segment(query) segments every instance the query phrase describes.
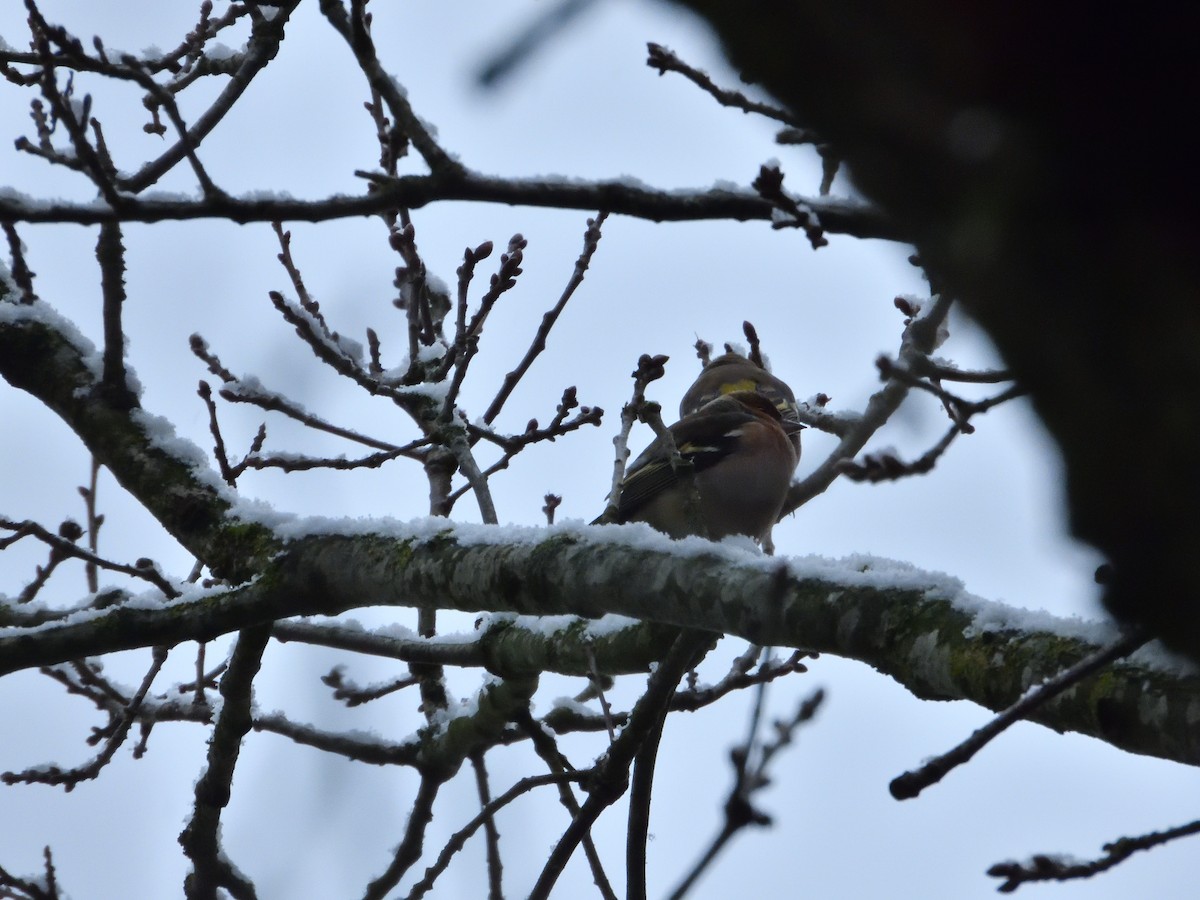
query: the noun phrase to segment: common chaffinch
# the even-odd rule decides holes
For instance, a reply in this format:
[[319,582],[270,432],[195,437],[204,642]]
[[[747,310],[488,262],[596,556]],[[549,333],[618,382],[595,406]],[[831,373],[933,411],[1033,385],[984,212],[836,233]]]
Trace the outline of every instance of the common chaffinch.
[[716,397],[736,391],[754,391],[766,397],[778,408],[796,453],[797,464],[800,457],[800,431],[805,427],[799,421],[797,403],[793,392],[787,384],[744,356],[734,352],[727,352],[709,362],[682,398],[679,411],[681,417],[691,414]]
[[681,457],[693,465],[692,473],[676,472],[662,440],[657,438],[628,468],[623,483],[615,519],[618,523],[642,521],[674,538],[698,534],[714,540],[737,533],[762,541],[779,517],[798,459],[778,408],[769,398],[755,391],[737,391],[716,397],[668,428]]

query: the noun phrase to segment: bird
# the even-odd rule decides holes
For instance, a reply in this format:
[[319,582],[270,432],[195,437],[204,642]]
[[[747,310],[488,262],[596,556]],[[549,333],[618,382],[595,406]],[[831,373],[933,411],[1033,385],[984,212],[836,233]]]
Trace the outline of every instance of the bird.
[[681,418],[695,412],[712,399],[736,391],[754,391],[770,399],[779,410],[795,450],[797,464],[800,457],[800,432],[805,426],[799,422],[797,401],[791,388],[764,368],[739,353],[730,351],[710,361],[682,397],[679,410]]
[[668,428],[681,459],[692,466],[690,471],[673,463],[663,438],[656,438],[626,470],[613,522],[644,522],[675,539],[694,534],[716,540],[731,535],[745,535],[759,542],[768,537],[779,516],[797,463],[797,454],[779,410],[773,401],[757,391],[743,390],[718,395]]

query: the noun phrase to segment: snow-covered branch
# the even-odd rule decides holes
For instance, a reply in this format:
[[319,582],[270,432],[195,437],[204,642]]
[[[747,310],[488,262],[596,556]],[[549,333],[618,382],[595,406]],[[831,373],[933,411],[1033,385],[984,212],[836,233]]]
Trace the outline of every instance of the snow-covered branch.
[[[253,197],[216,196],[203,199],[190,196],[150,193],[124,199],[118,211],[102,201],[76,202],[36,199],[7,188],[0,192],[0,222],[96,224],[109,221],[146,222],[222,219],[235,222],[320,222],[380,214],[398,208],[416,209],[439,201],[467,201],[594,212],[598,209],[652,221],[771,220],[774,207],[751,190],[720,187],[664,191],[627,179],[597,180],[555,178],[508,178],[467,171],[391,177],[367,174],[372,188],[361,195],[303,199],[281,192],[257,191]],[[823,231],[863,238],[901,239],[901,233],[885,216],[871,206],[843,199],[806,197],[800,201],[819,217]]]
[[[758,644],[794,647],[861,660],[894,678],[925,700],[967,699],[992,709],[1006,708],[1032,686],[1116,637],[1111,627],[1031,613],[968,595],[954,579],[880,559],[856,557],[836,562],[820,558],[768,559],[746,549],[694,539],[675,542],[641,527],[558,525],[547,529],[453,525],[440,518],[406,523],[348,523],[345,532],[300,536],[249,585],[158,604],[142,598],[59,622],[0,632],[0,673],[138,647],[207,639],[236,630],[297,615],[334,615],[363,606],[432,607],[538,615],[602,616],[609,614],[739,636]],[[1034,714],[1039,723],[1100,738],[1122,749],[1192,764],[1200,763],[1200,743],[1189,715],[1200,701],[1200,675],[1185,674],[1145,652],[1076,687]],[[510,668],[499,654],[488,660],[496,675],[527,675],[528,665]]]

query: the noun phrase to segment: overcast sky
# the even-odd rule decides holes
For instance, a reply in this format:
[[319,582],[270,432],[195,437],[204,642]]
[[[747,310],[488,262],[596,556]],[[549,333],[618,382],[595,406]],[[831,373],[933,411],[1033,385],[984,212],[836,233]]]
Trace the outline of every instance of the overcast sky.
[[[760,798],[776,827],[738,836],[694,896],[990,897],[989,864],[1042,851],[1094,856],[1105,841],[1194,819],[1197,776],[1182,766],[1129,756],[1093,740],[1020,725],[919,799],[898,804],[886,793],[889,779],[959,741],[990,716],[972,704],[923,703],[867,666],[826,657],[770,693],[772,713],[782,716],[817,685],[830,694],[819,716],[775,766],[773,787]],[[581,402],[608,410],[604,425],[531,450],[492,483],[501,522],[538,524],[546,491],[564,496],[559,518],[591,519],[603,508],[619,411],[639,353],[669,353],[672,362],[652,393],[669,413],[697,372],[693,341],[740,341],[744,318],[756,324],[775,371],[802,399],[823,391],[837,410],[856,411],[878,386],[874,357],[898,350],[902,323],[893,296],[928,293],[904,246],[837,237],[816,253],[798,232],[774,232],[764,223],[656,224],[611,217],[587,277],[498,426],[518,432],[532,416],[548,422],[564,387],[576,384]],[[678,76],[661,77],[644,65],[646,41],[662,42],[727,85],[738,85],[702,26],[666,5],[634,1],[599,3],[493,92],[479,90],[472,76],[480,63],[548,2],[376,3],[375,38],[384,61],[446,148],[475,170],[511,176],[632,177],[664,189],[750,183],[763,161],[779,158],[791,189],[815,194],[821,173],[812,150],[777,147],[771,125],[722,108]],[[1014,402],[981,418],[930,475],[880,487],[838,483],[775,530],[781,555],[874,553],[956,576],[976,595],[1062,616],[1101,617],[1091,576],[1099,557],[1066,536],[1059,460],[1028,406]],[[143,404],[207,450],[207,415],[194,390],[206,371],[187,351],[188,335],[199,331],[228,367],[293,396],[313,411],[401,443],[415,431],[384,402],[362,397],[324,370],[270,306],[267,290],[291,292],[269,226],[196,222],[127,228],[129,361],[145,387]],[[415,776],[349,764],[265,735],[250,735],[223,830],[226,847],[266,897],[351,897],[384,868],[405,821]],[[42,844],[52,844],[61,882],[73,897],[177,897],[186,866],[174,840],[185,819],[207,732],[182,725],[156,728],[145,760],[123,751],[99,780],[73,791],[27,786],[0,791],[0,865],[18,873],[38,870]],[[206,168],[227,192],[275,191],[308,198],[363,190],[352,171],[376,166],[375,129],[361,106],[368,94],[348,52],[309,0],[297,12],[280,55],[201,149]],[[451,283],[465,246],[526,236],[526,274],[495,310],[461,402],[478,416],[566,282],[582,244],[586,213],[448,203],[414,212],[418,244],[429,268]],[[651,896],[668,891],[718,826],[728,781],[727,750],[745,731],[748,696],[667,723],[649,847]],[[374,326],[394,362],[404,346],[403,316],[390,306],[395,259],[378,219],[293,226],[293,254],[333,328],[359,339]],[[56,523],[79,516],[88,462],[68,429],[26,396],[0,389],[0,515]],[[401,695],[359,710],[338,710],[315,677],[341,661],[359,683],[391,677],[397,666],[289,645],[269,650],[257,698],[260,709],[282,708],[300,720],[401,738],[417,726],[413,698]],[[408,517],[424,514],[427,491],[419,469],[401,463],[360,474],[247,475],[242,492],[298,514]],[[0,680],[0,770],[85,760],[89,712],[41,675]],[[41,297],[99,341],[100,307],[92,228],[27,226],[21,229]],[[194,22],[189,4],[118,0],[102,4],[46,1],[41,8],[85,40],[98,32],[109,49],[172,48]],[[1061,900],[1193,896],[1194,868],[1186,843],[1148,853],[1091,882],[1020,890]],[[87,182],[10,149],[16,136],[31,133],[27,92],[0,83],[0,181],[32,196],[91,199]],[[102,480],[103,552],[125,560],[148,554],[181,575],[190,562],[108,478]],[[566,821],[556,802],[532,800],[499,823],[511,842],[505,861],[509,895],[525,894]],[[126,170],[159,151],[135,92],[88,83],[110,147]],[[945,416],[930,397],[911,397],[873,446],[918,456],[944,432]],[[1002,365],[976,327],[958,315],[940,355],[966,366]],[[432,829],[433,844],[468,820],[476,807],[471,778],[460,776],[448,789]],[[474,842],[434,896],[482,897],[482,850]],[[270,419],[268,449],[356,453]],[[522,747],[490,756],[496,792],[536,767]],[[20,549],[0,555],[0,591],[19,591],[37,557]],[[625,808],[618,805],[597,826],[601,849],[619,873]],[[227,439],[243,450],[263,415],[223,406]],[[0,38],[25,47],[23,13],[13,1],[0,8]],[[799,474],[810,471],[834,443],[809,429]],[[83,593],[82,579],[70,574],[51,584],[53,602],[73,602]],[[560,896],[587,896],[588,872],[575,864],[561,882]],[[603,750],[595,736],[563,741],[580,765]],[[136,680],[145,654],[110,664],[124,681]],[[213,90],[202,84],[183,106],[194,117]],[[158,187],[191,193],[183,168]],[[405,615],[390,609],[357,616],[377,624]],[[469,673],[454,688],[470,694],[478,679]],[[455,515],[479,520],[466,498]],[[853,193],[843,175],[833,193]],[[480,266],[480,286],[496,259]]]

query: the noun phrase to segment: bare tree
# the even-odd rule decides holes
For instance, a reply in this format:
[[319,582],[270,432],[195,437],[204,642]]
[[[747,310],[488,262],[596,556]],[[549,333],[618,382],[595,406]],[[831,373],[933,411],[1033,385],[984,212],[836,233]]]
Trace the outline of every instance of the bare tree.
[[[819,185],[800,194],[777,163],[765,163],[749,185],[680,191],[619,179],[490,176],[449,151],[390,71],[365,1],[203,4],[192,28],[167,50],[130,54],[84,40],[28,0],[28,49],[0,44],[0,65],[11,90],[28,94],[33,130],[15,146],[96,193],[78,201],[0,191],[8,260],[0,290],[0,374],[67,425],[93,460],[81,493],[85,522],[0,517],[0,547],[16,567],[41,557],[0,611],[0,675],[34,670],[97,711],[90,760],[70,767],[41,762],[2,775],[6,784],[75,787],[98,776],[131,740],[136,758],[148,751],[152,733],[187,722],[204,726],[209,740],[180,844],[188,863],[187,897],[258,896],[247,862],[257,849],[221,840],[242,749],[262,732],[354,762],[410,770],[418,784],[394,834],[392,856],[348,891],[368,897],[425,896],[479,834],[490,897],[512,892],[501,863],[533,854],[540,869],[529,896],[549,897],[570,859],[582,855],[600,896],[644,897],[658,744],[669,714],[706,708],[742,691],[751,694],[749,727],[730,747],[734,783],[724,796],[725,824],[680,872],[675,896],[685,895],[739,830],[772,821],[757,800],[773,765],[823,703],[821,689],[805,689],[789,713],[771,722],[764,698],[768,685],[804,674],[808,658],[823,652],[866,662],[923,699],[965,699],[1004,714],[961,746],[892,782],[896,798],[916,796],[1018,718],[1089,736],[1123,750],[1194,766],[1200,759],[1193,713],[1200,679],[1142,650],[1150,634],[1029,617],[968,595],[955,580],[868,557],[837,564],[766,556],[747,546],[690,539],[675,545],[643,528],[554,524],[561,496],[544,496],[545,528],[504,527],[494,488],[521,453],[568,453],[578,432],[611,424],[563,375],[552,407],[512,428],[511,402],[536,369],[560,318],[604,248],[604,231],[621,217],[663,222],[726,219],[795,232],[802,247],[818,250],[833,237],[906,239],[906,224],[865,203],[832,197],[839,152],[787,109],[723,86],[662,46],[649,45],[649,66],[685,77],[722,104],[777,124],[780,141],[815,146],[825,165]],[[196,332],[179,367],[194,366],[211,448],[202,452],[172,427],[197,412],[156,408],[126,361],[137,304],[127,246],[131,227],[200,219],[271,226],[280,269],[268,303],[296,334],[295,356],[333,376],[370,412],[347,422],[339,405],[311,410],[287,381],[245,374],[220,344]],[[994,408],[1025,393],[1009,371],[962,368],[940,356],[955,296],[935,279],[928,296],[896,298],[895,349],[878,359],[879,387],[861,409],[836,411],[819,392],[801,410],[808,426],[831,436],[831,450],[792,485],[785,514],[794,512],[842,479],[884,483],[926,474]],[[205,156],[249,90],[284,90],[269,74],[299,16],[319,5],[325,53],[353,61],[378,162],[356,174],[361,189],[312,199],[233,191]],[[466,202],[576,211],[580,251],[558,264],[561,285],[508,370],[484,382],[476,365],[492,313],[525,285],[527,239],[514,233],[503,247],[472,233],[453,277],[441,277],[422,248],[426,228],[416,211]],[[400,693],[419,717],[414,733],[371,734],[349,725],[310,725],[295,711],[269,711],[254,697],[261,667],[299,647],[335,648],[347,661],[378,656],[404,665],[401,676],[361,685],[338,663],[322,679],[333,699],[356,710]],[[361,342],[316,297],[304,274],[308,254],[287,223],[330,223],[367,216],[376,230],[402,327],[368,326]],[[248,481],[264,471],[294,478],[391,472],[405,465],[422,477],[421,501],[405,496],[394,520],[333,521],[255,505]],[[42,289],[23,242],[40,223],[89,226],[99,280],[95,329],[68,319]],[[108,473],[191,559],[182,567],[102,550],[101,473]],[[945,412],[941,437],[917,456],[866,448],[909,396]],[[1069,866],[1056,859],[996,866],[1007,890],[1032,879],[1088,877],[1138,850],[1195,831],[1194,824],[1122,843],[1094,862]],[[162,150],[131,162],[91,92],[131,87]],[[538,849],[501,835],[496,818],[534,793],[554,795],[565,810],[555,845]],[[647,399],[664,370],[648,346],[640,361],[615,440],[617,486],[635,420],[660,415]],[[473,779],[478,809],[442,842],[431,839],[435,807],[465,766]],[[62,891],[50,848],[39,876],[0,874],[6,897],[58,897]],[[596,821],[619,800],[626,805],[625,860],[604,859],[593,841]],[[500,782],[493,761],[510,745],[526,747],[521,777]],[[365,627],[345,614],[410,615],[409,626]],[[207,275],[194,246],[178,262],[189,279]],[[747,320],[743,332],[750,356],[762,358],[759,334]],[[485,397],[480,415],[468,414],[465,391]],[[60,573],[78,570],[86,576],[86,592]]]

